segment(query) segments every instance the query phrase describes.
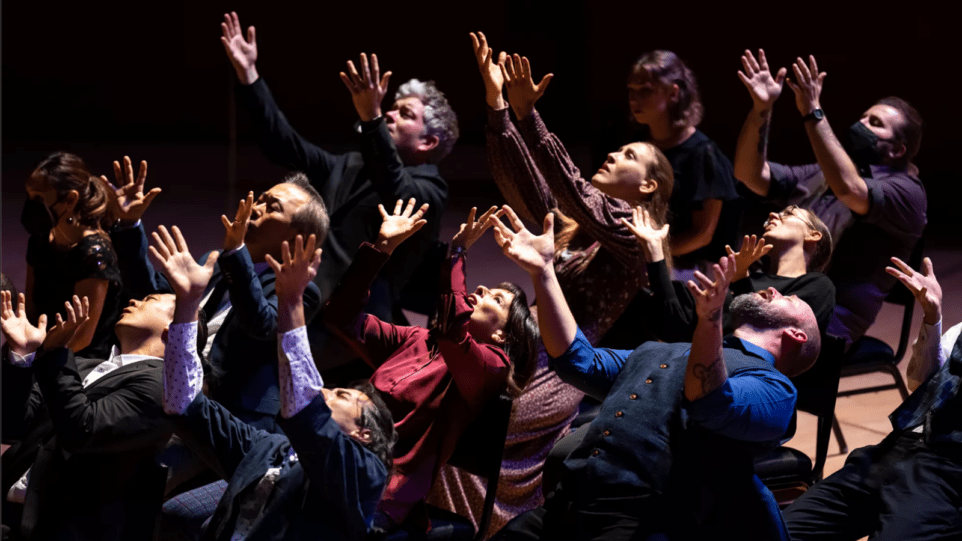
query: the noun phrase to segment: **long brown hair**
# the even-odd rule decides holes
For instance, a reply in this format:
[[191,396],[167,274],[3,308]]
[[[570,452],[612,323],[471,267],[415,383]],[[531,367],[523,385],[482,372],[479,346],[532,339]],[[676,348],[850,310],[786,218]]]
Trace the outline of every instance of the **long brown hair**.
[[[651,150],[653,161],[647,165],[647,173],[648,179],[654,180],[657,184],[656,190],[649,195],[647,200],[642,202],[641,206],[646,209],[659,226],[665,224],[668,218],[669,203],[674,184],[673,169],[667,158],[655,145],[646,142],[638,143],[644,145]],[[578,224],[572,219],[566,216],[557,209],[552,209],[556,216],[556,222],[561,225],[555,236],[555,255],[567,249],[572,241],[580,231]],[[668,237],[663,244],[666,263],[671,261]],[[587,258],[575,269],[578,273],[583,272],[593,258]]]
[[109,212],[109,195],[100,180],[91,174],[81,157],[65,152],[56,152],[46,157],[31,174],[30,178],[38,182],[45,188],[52,188],[56,192],[58,201],[63,200],[71,190],[77,190],[79,197],[74,209],[78,223],[90,229],[106,231],[112,226],[113,220]]

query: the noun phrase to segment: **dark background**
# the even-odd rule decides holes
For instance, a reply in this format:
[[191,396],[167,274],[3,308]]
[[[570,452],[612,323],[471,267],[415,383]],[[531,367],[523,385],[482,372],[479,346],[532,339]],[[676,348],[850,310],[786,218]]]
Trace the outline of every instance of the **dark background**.
[[[537,77],[552,71],[556,77],[538,106],[548,125],[562,138],[583,170],[593,172],[622,131],[628,114],[625,81],[630,63],[643,52],[658,48],[674,50],[688,63],[698,78],[706,113],[700,128],[730,156],[751,100],[736,75],[743,49],[764,47],[773,67],[787,66],[798,55],[814,54],[827,77],[821,103],[837,132],[852,123],[875,99],[894,94],[913,102],[927,122],[918,163],[929,197],[929,236],[934,243],[954,242],[959,174],[954,162],[959,140],[958,74],[959,32],[956,17],[928,2],[883,3],[809,2],[762,10],[763,2],[673,2],[599,1],[576,4],[501,1],[396,3],[346,2],[129,2],[109,7],[89,3],[4,2],[2,16],[3,271],[20,278],[25,242],[18,223],[25,177],[42,157],[55,149],[80,153],[94,173],[110,173],[110,162],[126,154],[151,162],[148,184],[165,188],[147,223],[176,223],[211,232],[211,245],[222,233],[216,220],[246,189],[273,185],[284,172],[267,164],[253,143],[244,111],[233,114],[232,86],[236,78],[219,41],[222,13],[236,9],[242,25],[258,27],[259,69],[285,113],[304,137],[333,150],[352,148],[356,112],[337,73],[361,51],[378,53],[382,69],[394,71],[390,93],[410,77],[436,80],[459,115],[461,139],[440,169],[451,185],[451,205],[454,209],[500,201],[484,159],[484,97],[467,32],[484,30],[494,48],[527,54]],[[775,107],[770,158],[790,164],[815,161],[788,87]],[[233,154],[230,143],[235,119],[238,144]]]

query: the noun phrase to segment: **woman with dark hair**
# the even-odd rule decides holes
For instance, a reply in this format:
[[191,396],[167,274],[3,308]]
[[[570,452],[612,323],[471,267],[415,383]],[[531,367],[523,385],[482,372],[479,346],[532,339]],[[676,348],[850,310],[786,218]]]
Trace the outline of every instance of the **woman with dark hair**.
[[531,376],[539,337],[537,325],[530,313],[525,293],[514,284],[503,283],[491,289],[481,286],[468,295],[465,282],[466,251],[491,225],[486,221],[498,208],[493,207],[475,221],[476,208],[471,210],[468,219],[451,241],[451,254],[442,267],[438,319],[430,329],[394,325],[362,312],[370,284],[396,247],[422,227],[427,204],[413,213],[415,202],[412,198],[403,210],[399,200],[392,216],[380,208],[384,220],[375,245],[363,244],[339,287],[335,290],[323,312],[325,323],[375,369],[371,382],[382,394],[395,420],[398,440],[394,448],[394,472],[388,483],[374,524],[378,529],[389,530],[403,523],[413,529],[428,528],[423,502],[438,472],[453,452],[462,431],[495,394],[507,389],[517,395]]
[[[598,343],[635,295],[647,282],[643,273],[645,257],[631,232],[619,219],[630,216],[634,205],[645,205],[659,221],[666,218],[673,181],[671,166],[659,150],[651,143],[633,143],[611,153],[594,176],[585,179],[573,163],[560,140],[546,128],[534,106],[551,79],[551,74],[535,85],[527,58],[494,55],[482,33],[471,35],[477,62],[485,85],[488,118],[487,153],[490,170],[503,197],[522,217],[540,224],[548,212],[554,212],[561,230],[555,237],[555,268],[565,296],[592,345]],[[554,443],[565,434],[576,416],[584,394],[561,381],[549,367],[543,346],[539,345],[537,370],[524,393],[516,399],[507,438],[494,513],[488,533],[493,533],[519,513],[542,504],[542,465]],[[486,488],[483,479],[446,467],[433,492],[430,502],[479,521]],[[509,119],[509,104],[517,117],[516,124]],[[502,97],[506,86],[508,101]]]
[[[832,254],[832,238],[827,226],[813,213],[791,204],[779,213],[771,213],[764,225],[765,237],[745,236],[739,253],[726,246],[728,254],[735,256],[736,267],[724,307],[723,324],[726,334],[735,327],[728,309],[735,296],[772,288],[785,296],[796,295],[813,309],[821,334],[825,333],[835,305],[835,286],[823,272]],[[669,230],[668,224],[658,227],[641,207],[635,209],[632,222],[625,220],[625,225],[631,228],[648,258],[649,295],[639,296],[626,311],[623,317],[630,318],[653,332],[658,339],[667,342],[690,342],[697,322],[694,297],[684,282],[670,280],[662,247]]]
[[676,276],[689,276],[693,270],[715,262],[725,254],[724,245],[734,245],[738,239],[740,205],[731,162],[706,135],[697,129],[703,115],[703,109],[695,77],[691,71],[675,53],[657,49],[638,58],[632,67],[627,84],[632,121],[640,128],[630,139],[649,141],[664,153],[673,168],[675,181],[669,204],[669,222],[672,232],[670,243]]
[[58,151],[41,162],[26,181],[27,198],[21,220],[28,233],[26,299],[28,315],[35,323],[40,314],[46,314],[51,322],[57,313],[66,318],[65,303],[75,295],[89,298],[90,316],[98,324],[84,327],[69,344],[69,348],[80,356],[92,358],[108,358],[114,341],[113,328],[120,315],[122,283],[116,255],[105,231],[109,228],[108,193],[99,179],[91,175],[80,156]]

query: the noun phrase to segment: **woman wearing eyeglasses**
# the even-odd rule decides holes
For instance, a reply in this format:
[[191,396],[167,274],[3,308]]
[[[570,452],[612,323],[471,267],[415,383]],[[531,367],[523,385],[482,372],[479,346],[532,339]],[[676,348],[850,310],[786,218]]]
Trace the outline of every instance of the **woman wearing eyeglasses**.
[[[827,227],[817,216],[805,209],[792,205],[777,213],[770,213],[764,225],[764,237],[745,236],[739,253],[727,248],[736,257],[736,269],[725,306],[723,321],[726,334],[734,327],[727,310],[733,296],[772,288],[784,296],[796,295],[811,306],[823,335],[835,306],[835,286],[823,272],[832,256],[832,239]],[[696,323],[695,302],[684,283],[671,280],[662,248],[664,239],[668,234],[668,224],[657,228],[644,209],[636,208],[631,223],[624,221],[633,231],[646,254],[650,294],[639,294],[626,313],[641,324],[650,327],[659,339],[667,342],[690,341]]]

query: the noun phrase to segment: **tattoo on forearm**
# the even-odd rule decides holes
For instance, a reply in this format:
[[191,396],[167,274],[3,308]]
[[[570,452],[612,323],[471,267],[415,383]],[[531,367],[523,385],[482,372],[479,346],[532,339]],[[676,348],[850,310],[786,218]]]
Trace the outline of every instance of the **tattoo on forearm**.
[[720,307],[708,314],[707,319],[712,322],[716,322],[720,321],[722,313],[722,308]]
[[762,113],[762,115],[764,120],[762,125],[760,126],[758,136],[758,143],[757,150],[758,154],[764,158],[767,154],[767,148],[770,124],[770,119],[767,111]]
[[692,368],[694,377],[701,382],[701,390],[703,396],[718,388],[724,382],[725,376],[725,366],[720,355],[708,365],[698,364]]

